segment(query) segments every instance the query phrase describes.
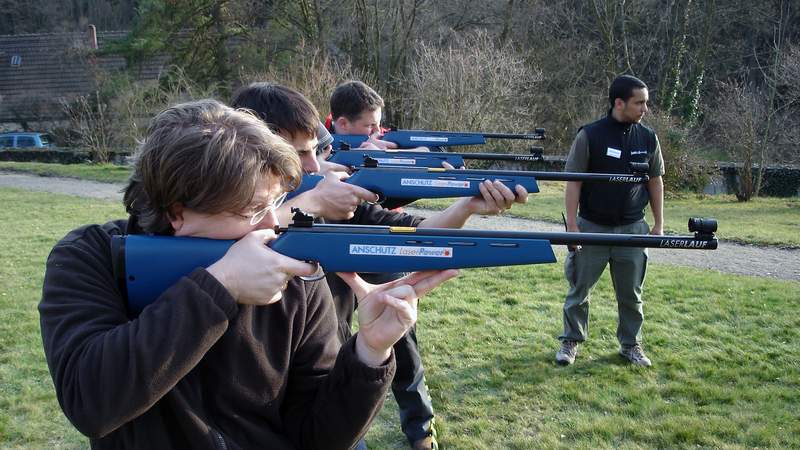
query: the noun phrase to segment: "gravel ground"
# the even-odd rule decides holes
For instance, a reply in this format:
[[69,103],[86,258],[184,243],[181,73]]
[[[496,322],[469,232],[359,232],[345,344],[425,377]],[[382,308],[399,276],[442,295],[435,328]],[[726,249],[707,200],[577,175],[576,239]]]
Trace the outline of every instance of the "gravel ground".
[[[713,251],[650,249],[650,259],[652,263],[678,265],[709,269],[729,273],[792,280],[800,280],[800,249],[782,249],[771,247],[762,247],[721,241],[718,249]],[[79,196],[121,200],[120,185],[65,178],[45,177],[15,173],[0,172],[0,186],[21,188],[38,191],[61,193]],[[564,231],[562,226],[548,222],[500,216],[490,217],[483,216],[471,218],[465,228],[529,231]],[[429,215],[432,211],[413,208],[404,208],[407,212],[423,216]],[[559,256],[563,256],[564,250],[559,250]]]

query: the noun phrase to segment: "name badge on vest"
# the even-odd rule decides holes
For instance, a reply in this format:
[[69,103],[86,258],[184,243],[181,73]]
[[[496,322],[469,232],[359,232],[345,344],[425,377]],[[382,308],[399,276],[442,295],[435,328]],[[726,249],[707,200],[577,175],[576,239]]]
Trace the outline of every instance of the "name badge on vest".
[[607,156],[614,157],[612,158],[620,159],[623,151],[609,147],[607,149]]

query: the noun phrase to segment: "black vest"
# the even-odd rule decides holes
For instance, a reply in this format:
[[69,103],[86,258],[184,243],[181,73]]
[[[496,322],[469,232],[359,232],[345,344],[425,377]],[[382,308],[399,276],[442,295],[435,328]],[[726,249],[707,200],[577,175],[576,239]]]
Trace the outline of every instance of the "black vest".
[[[589,157],[588,172],[597,173],[631,173],[629,162],[645,162],[651,164],[656,148],[656,136],[652,130],[641,124],[631,124],[618,122],[610,114],[604,118],[582,127],[588,138],[589,146]],[[583,182],[581,190],[579,208],[579,215],[592,222],[605,225],[620,225],[632,223],[642,219],[649,200],[649,192],[646,184],[626,184]]]

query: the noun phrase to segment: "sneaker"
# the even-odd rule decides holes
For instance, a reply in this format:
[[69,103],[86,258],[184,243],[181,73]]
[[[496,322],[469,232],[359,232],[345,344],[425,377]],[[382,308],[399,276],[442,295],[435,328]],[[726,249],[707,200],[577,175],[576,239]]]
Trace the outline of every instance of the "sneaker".
[[556,354],[555,359],[558,364],[564,365],[568,365],[573,364],[577,355],[577,350],[578,342],[573,340],[564,340],[561,342],[561,346],[559,350]]
[[412,446],[413,450],[438,450],[438,444],[434,437],[430,435],[414,442]]
[[633,364],[646,367],[650,367],[652,365],[651,361],[645,354],[641,344],[635,344],[634,346],[628,347],[620,347],[620,355],[629,360]]

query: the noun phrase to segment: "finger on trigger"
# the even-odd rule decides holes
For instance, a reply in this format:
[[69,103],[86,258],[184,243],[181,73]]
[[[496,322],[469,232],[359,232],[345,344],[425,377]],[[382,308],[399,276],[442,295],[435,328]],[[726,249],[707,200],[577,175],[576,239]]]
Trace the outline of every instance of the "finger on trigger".
[[353,191],[358,198],[363,201],[373,202],[377,202],[379,198],[378,195],[366,189],[356,185],[352,185]]
[[317,272],[317,265],[295,259],[279,254],[280,256],[276,270],[283,272],[291,277],[296,276],[310,276]]

